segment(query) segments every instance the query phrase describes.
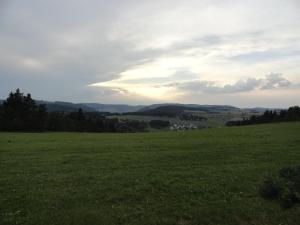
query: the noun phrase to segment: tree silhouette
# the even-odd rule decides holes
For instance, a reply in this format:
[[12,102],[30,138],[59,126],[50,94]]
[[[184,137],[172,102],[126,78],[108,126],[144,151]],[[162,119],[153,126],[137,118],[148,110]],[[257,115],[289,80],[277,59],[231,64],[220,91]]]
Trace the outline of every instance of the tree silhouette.
[[15,92],[11,92],[8,97],[3,103],[2,108],[1,106],[2,111],[0,120],[1,122],[1,127],[3,130],[14,131],[19,131],[23,130],[28,131],[43,130],[45,122],[47,118],[47,111],[45,105],[36,105],[35,101],[32,99],[30,94],[24,95],[18,88]]

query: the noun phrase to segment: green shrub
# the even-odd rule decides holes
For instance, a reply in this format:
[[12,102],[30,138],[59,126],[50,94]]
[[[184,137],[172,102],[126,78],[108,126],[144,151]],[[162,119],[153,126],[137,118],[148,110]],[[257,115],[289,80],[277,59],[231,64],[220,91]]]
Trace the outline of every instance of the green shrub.
[[281,189],[282,189],[281,185],[278,180],[277,180],[273,177],[270,175],[266,175],[263,180],[261,185],[259,187],[259,192],[262,197],[269,200],[273,200],[279,197],[281,193]]
[[300,166],[295,167],[285,167],[280,170],[277,177],[269,176],[271,175],[265,176],[262,182],[259,187],[259,193],[262,198],[269,200],[275,200],[284,208],[290,208],[300,202]]

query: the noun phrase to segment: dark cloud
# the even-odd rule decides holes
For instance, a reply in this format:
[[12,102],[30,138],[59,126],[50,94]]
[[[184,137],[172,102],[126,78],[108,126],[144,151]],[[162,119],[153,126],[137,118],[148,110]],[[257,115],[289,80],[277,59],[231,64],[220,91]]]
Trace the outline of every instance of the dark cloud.
[[[134,51],[132,44],[123,39],[115,40],[109,40],[108,35],[111,23],[117,18],[120,11],[126,8],[123,2],[113,1],[109,4],[105,1],[66,1],[62,2],[57,0],[51,1],[40,1],[30,0],[25,2],[13,1],[2,5],[0,17],[0,48],[1,52],[0,59],[0,95],[5,96],[10,90],[18,87],[46,98],[66,99],[72,92],[74,100],[91,98],[89,93],[99,92],[98,96],[104,93],[101,89],[88,90],[84,88],[88,83],[107,81],[117,78],[121,72],[128,68],[145,61],[158,53],[151,51]],[[104,94],[115,93],[115,91],[108,92]]]
[[234,84],[229,84],[222,86],[218,86],[216,82],[212,81],[204,81],[196,80],[188,82],[179,83],[175,83],[167,85],[167,86],[171,87],[175,87],[181,90],[183,90],[189,92],[199,92],[215,94],[228,93],[234,93],[251,91],[255,89],[260,83],[260,80],[254,79],[255,78],[250,78],[245,81],[242,80],[238,81]]
[[180,82],[172,83],[164,85],[166,87],[174,87],[180,90],[191,92],[199,92],[215,94],[237,93],[242,92],[247,92],[252,91],[258,89],[263,90],[267,90],[285,88],[291,87],[292,83],[288,80],[281,75],[283,74],[276,73],[272,73],[268,75],[266,75],[264,79],[249,78],[245,80],[240,80],[233,84],[228,84],[221,86],[217,85],[217,83],[213,81],[197,80],[186,82]]
[[292,84],[291,82],[282,76],[282,74],[278,73],[272,73],[268,75],[267,75],[265,79],[265,84],[260,88],[263,89],[270,89],[283,88],[291,86]]

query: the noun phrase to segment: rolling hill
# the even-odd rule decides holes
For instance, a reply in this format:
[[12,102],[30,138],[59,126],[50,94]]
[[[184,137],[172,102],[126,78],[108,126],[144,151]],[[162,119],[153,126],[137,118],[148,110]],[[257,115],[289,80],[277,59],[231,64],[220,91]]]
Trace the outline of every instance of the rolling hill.
[[208,113],[233,113],[240,112],[242,111],[238,108],[232,106],[212,105],[207,105],[179,104],[164,104],[160,105],[153,105],[143,108],[140,110],[136,112],[127,113],[127,114],[132,115],[154,116],[163,116],[174,117],[178,116],[184,112],[187,111],[196,111]]
[[[53,101],[35,100],[39,104],[45,104],[50,112],[56,111],[71,112],[77,111],[80,108],[87,112],[92,112],[96,111],[99,112],[122,113],[127,113],[137,115],[158,115],[166,113],[171,115],[175,115],[186,110],[193,111],[200,111],[208,113],[239,113],[243,112],[250,113],[260,113],[266,110],[277,110],[279,109],[267,108],[258,108],[260,107],[252,108],[240,108],[232,106],[226,105],[210,105],[188,104],[166,103],[162,104],[142,105],[113,104],[87,103],[76,103],[60,101]],[[0,100],[1,105],[5,100]]]

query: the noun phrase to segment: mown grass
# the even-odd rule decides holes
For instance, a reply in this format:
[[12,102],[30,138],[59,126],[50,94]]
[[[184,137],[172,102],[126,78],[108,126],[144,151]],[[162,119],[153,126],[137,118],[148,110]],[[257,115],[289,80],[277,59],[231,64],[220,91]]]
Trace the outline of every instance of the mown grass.
[[200,130],[200,131],[121,134],[55,133],[30,134],[0,133],[0,225],[18,224],[23,225],[64,225],[70,224],[79,225],[98,224],[109,225],[126,224],[135,225],[170,224],[187,225],[191,224],[200,225],[298,225],[300,220],[300,211],[299,207],[284,211],[275,203],[263,201],[257,194],[257,186],[265,172],[275,172],[283,166],[300,164],[300,123],[283,123],[277,124]]

